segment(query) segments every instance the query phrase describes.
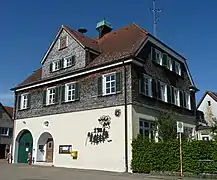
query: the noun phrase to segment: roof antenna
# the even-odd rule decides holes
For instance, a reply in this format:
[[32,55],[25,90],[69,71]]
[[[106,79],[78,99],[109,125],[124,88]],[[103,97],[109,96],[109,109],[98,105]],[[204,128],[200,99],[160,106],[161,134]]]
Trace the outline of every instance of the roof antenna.
[[153,8],[151,9],[153,13],[154,24],[153,27],[153,33],[156,38],[157,25],[157,21],[158,23],[159,16],[156,16],[158,15],[156,14],[161,12],[161,9],[156,8],[156,0],[153,0]]

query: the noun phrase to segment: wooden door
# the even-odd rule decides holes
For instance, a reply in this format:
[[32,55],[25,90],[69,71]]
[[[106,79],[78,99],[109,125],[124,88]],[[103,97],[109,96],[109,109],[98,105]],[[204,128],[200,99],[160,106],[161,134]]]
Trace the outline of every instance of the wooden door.
[[53,139],[48,139],[47,143],[46,144],[46,162],[53,162]]

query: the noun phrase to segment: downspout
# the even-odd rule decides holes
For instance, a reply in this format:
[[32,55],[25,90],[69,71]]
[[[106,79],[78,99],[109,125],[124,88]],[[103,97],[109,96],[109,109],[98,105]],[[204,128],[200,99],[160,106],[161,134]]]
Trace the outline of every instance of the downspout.
[[123,60],[124,70],[124,98],[125,114],[125,172],[128,172],[128,126],[127,111],[127,87],[126,72],[126,66]]

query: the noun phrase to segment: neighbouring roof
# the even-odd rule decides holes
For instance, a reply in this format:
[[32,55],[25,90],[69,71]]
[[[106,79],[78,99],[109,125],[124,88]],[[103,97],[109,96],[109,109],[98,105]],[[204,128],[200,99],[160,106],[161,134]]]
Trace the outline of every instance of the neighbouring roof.
[[197,106],[197,110],[198,109],[204,99],[207,94],[211,97],[217,102],[217,92],[207,91],[206,91],[204,95],[202,97]]
[[13,115],[13,107],[5,106],[4,107],[5,109],[12,118]]

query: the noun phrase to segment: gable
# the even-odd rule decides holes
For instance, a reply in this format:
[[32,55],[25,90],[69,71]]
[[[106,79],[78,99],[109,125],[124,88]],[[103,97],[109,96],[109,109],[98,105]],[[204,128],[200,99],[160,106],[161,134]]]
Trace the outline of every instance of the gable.
[[[86,63],[85,61],[86,59],[86,52],[82,44],[73,37],[72,37],[70,33],[69,34],[63,27],[55,40],[46,56],[42,65],[42,79],[49,77],[55,76],[72,70],[81,68],[85,67]],[[66,69],[65,63],[67,60],[65,59],[70,59],[71,63]],[[58,65],[55,64],[57,63]]]
[[11,110],[12,112],[12,108],[10,107],[4,107],[0,102],[0,127],[12,127],[13,125],[12,114]]

